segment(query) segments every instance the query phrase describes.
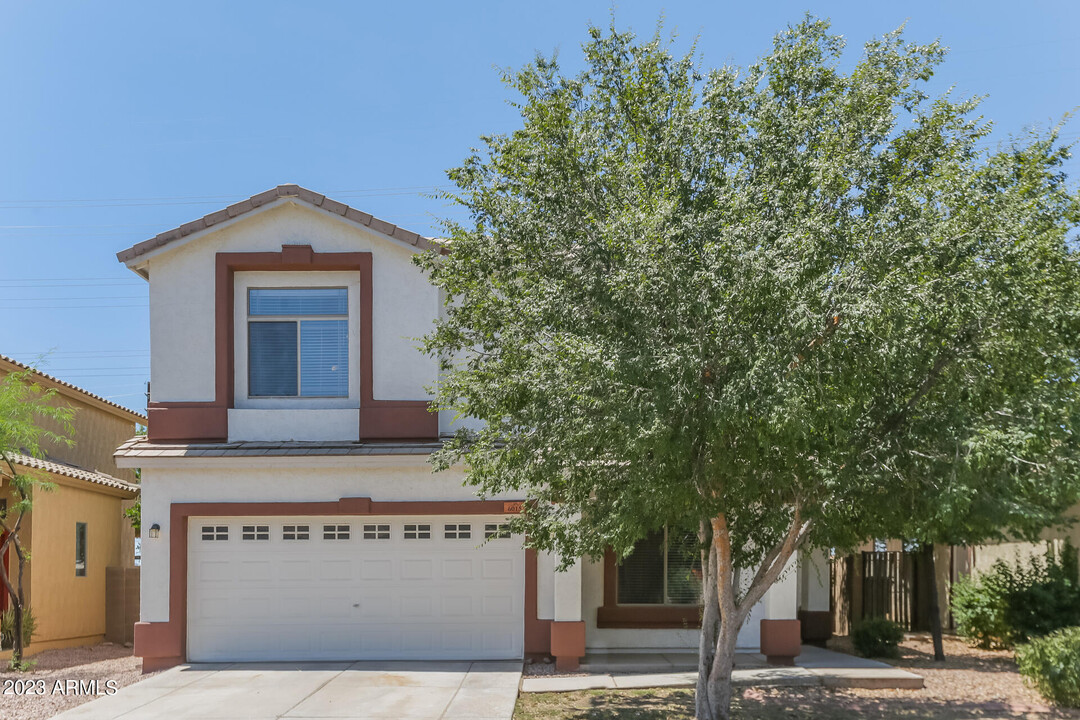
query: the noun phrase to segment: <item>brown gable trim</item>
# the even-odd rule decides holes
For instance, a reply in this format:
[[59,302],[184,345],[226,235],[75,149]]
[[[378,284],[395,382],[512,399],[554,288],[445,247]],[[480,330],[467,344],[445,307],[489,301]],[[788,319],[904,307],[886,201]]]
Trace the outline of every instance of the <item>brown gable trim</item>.
[[[310,502],[234,502],[176,503],[170,504],[169,591],[169,620],[162,622],[136,622],[134,637],[134,655],[143,658],[143,672],[171,667],[186,661],[188,522],[190,517],[314,516],[423,515],[506,515],[508,502],[486,500],[458,501],[374,501],[367,497],[350,497],[336,501]],[[532,614],[535,619],[536,564],[534,551],[526,551],[526,596],[525,619],[528,627],[530,609],[528,587],[533,587]]]
[[215,400],[211,402],[151,402],[148,410],[151,420],[148,431],[149,441],[227,440],[228,409],[234,407],[234,275],[241,271],[353,271],[360,273],[360,378],[359,439],[364,440],[438,438],[438,415],[429,411],[427,401],[376,400],[373,396],[373,339],[372,253],[368,252],[318,252],[305,245],[283,245],[281,252],[245,252],[217,253],[215,276]]
[[244,215],[281,198],[292,198],[343,217],[399,241],[416,247],[422,250],[441,249],[442,245],[435,241],[334,200],[294,184],[285,184],[271,189],[158,235],[117,253],[118,261],[129,264],[138,257],[192,234]]
[[136,424],[146,424],[148,418],[134,411],[51,375],[4,355],[0,355],[0,369],[9,372],[17,372],[25,370],[32,370],[37,383],[47,388],[54,387],[62,395],[91,405]]

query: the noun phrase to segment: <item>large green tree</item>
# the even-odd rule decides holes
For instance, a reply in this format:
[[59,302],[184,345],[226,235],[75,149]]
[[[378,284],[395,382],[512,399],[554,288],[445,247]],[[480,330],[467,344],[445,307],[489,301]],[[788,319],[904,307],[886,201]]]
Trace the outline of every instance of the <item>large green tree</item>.
[[0,559],[7,555],[9,547],[14,548],[18,564],[17,578],[14,584],[0,560],[0,584],[10,599],[14,616],[11,667],[21,668],[23,652],[23,617],[25,606],[23,579],[28,554],[19,534],[24,520],[32,509],[35,491],[53,488],[44,475],[26,466],[24,456],[41,459],[44,455],[43,443],[71,444],[73,408],[54,405],[55,389],[45,389],[35,382],[33,368],[7,374],[0,381],[0,494],[6,495],[6,509],[0,513],[0,526],[4,539],[0,546]]
[[772,52],[751,67],[702,70],[693,54],[678,58],[659,34],[643,42],[627,32],[591,28],[580,73],[565,74],[555,58],[542,57],[503,78],[519,94],[520,128],[489,137],[450,176],[469,221],[447,223],[447,250],[418,260],[446,295],[445,316],[426,339],[426,349],[444,360],[437,404],[485,422],[481,431],[462,431],[434,458],[437,468],[463,461],[480,493],[515,492],[530,499],[517,523],[534,546],[572,557],[629,552],[638,539],[665,525],[697,530],[704,559],[704,610],[697,706],[699,718],[729,717],[735,640],[749,613],[800,547],[852,547],[866,538],[903,527],[931,494],[974,523],[988,505],[995,525],[1053,518],[1076,497],[1080,269],[1070,234],[1080,216],[1080,200],[1061,175],[1062,149],[1053,130],[990,152],[975,100],[928,96],[924,88],[946,53],[938,44],[909,44],[899,30],[867,43],[850,72],[840,69],[843,42],[824,21],[810,18],[776,36]]

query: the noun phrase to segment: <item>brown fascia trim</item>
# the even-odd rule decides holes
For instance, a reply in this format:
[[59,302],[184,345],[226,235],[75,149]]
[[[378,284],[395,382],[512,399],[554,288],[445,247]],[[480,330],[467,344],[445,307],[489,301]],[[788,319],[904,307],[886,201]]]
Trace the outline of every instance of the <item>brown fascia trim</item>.
[[372,254],[368,252],[316,252],[310,245],[283,245],[281,252],[251,252],[217,253],[215,261],[215,400],[211,402],[150,402],[148,410],[148,439],[153,442],[186,441],[226,441],[228,433],[228,410],[234,406],[234,277],[236,272],[255,271],[351,271],[360,273],[360,381],[359,440],[433,439],[438,437],[438,415],[429,411],[428,401],[399,401],[377,400],[373,398],[372,337],[373,311],[372,278]]
[[[190,517],[329,516],[412,515],[502,515],[520,511],[520,503],[488,500],[460,501],[374,501],[367,497],[352,497],[326,502],[261,502],[173,503],[170,507],[169,595],[169,620],[165,622],[136,622],[133,654],[143,658],[143,672],[149,672],[182,663],[186,660],[188,521]],[[526,550],[525,567],[525,651],[530,653],[530,647],[536,647],[537,622],[536,617],[536,555],[534,550]]]
[[597,608],[597,628],[660,629],[700,629],[703,605],[617,605],[617,559],[613,550],[609,549],[604,554],[604,604]]
[[117,253],[117,259],[126,264],[145,254],[193,234],[203,231],[251,212],[258,208],[283,198],[294,198],[311,206],[322,209],[369,228],[374,231],[422,250],[438,249],[445,252],[445,247],[438,242],[402,228],[295,184],[284,184],[263,192],[170,230],[160,233],[156,236]]

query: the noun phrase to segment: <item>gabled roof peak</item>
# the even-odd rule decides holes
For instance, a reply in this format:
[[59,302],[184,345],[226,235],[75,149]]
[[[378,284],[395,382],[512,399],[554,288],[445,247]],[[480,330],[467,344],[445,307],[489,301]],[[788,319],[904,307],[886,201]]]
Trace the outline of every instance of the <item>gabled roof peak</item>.
[[118,260],[129,265],[139,257],[188,236],[248,213],[283,198],[293,198],[317,208],[330,212],[369,228],[374,231],[423,250],[437,249],[443,247],[438,242],[383,220],[295,184],[284,184],[263,192],[170,230],[160,233],[156,236],[117,253]]

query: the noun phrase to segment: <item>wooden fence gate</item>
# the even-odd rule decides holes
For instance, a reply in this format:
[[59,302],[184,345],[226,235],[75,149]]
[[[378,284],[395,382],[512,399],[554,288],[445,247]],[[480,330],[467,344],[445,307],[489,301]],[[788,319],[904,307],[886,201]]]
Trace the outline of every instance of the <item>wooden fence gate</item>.
[[835,559],[832,570],[832,608],[834,633],[842,635],[849,634],[851,625],[864,618],[880,617],[895,621],[909,631],[928,630],[929,589],[919,557],[916,553],[893,551],[865,551],[855,555]]

